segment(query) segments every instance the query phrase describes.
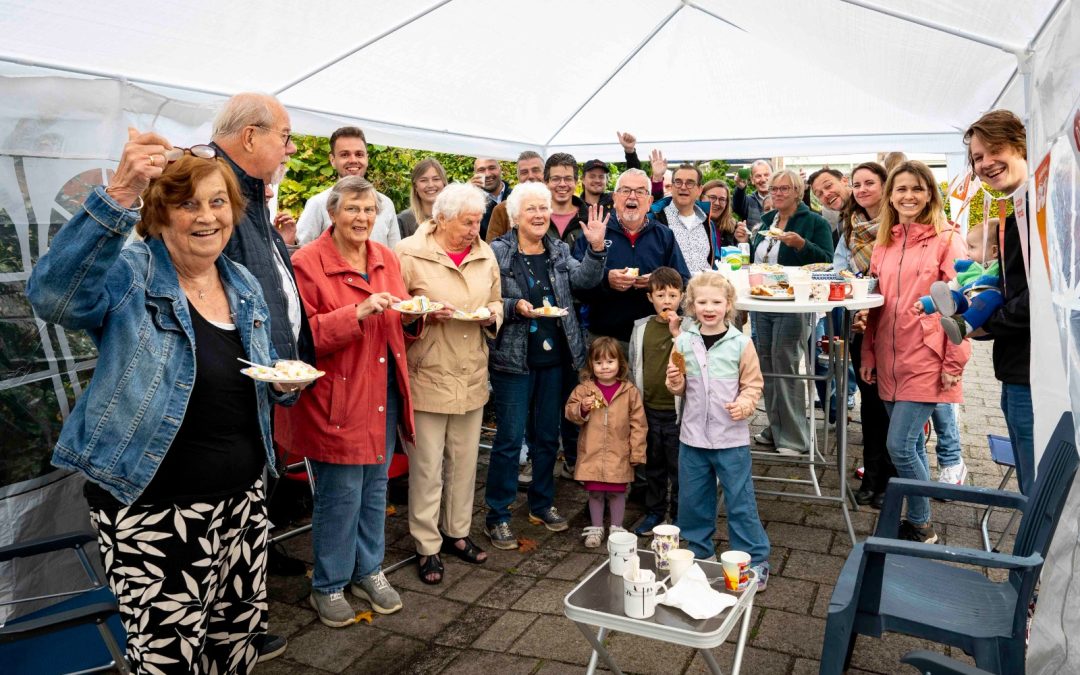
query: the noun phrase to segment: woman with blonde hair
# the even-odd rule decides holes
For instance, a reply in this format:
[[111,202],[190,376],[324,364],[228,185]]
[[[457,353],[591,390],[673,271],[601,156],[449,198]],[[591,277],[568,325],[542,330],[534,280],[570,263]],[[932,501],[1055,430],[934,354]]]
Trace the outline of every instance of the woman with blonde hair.
[[[924,445],[918,440],[937,403],[962,403],[962,373],[971,353],[970,343],[955,345],[950,342],[936,317],[917,314],[912,309],[919,297],[928,294],[933,281],[950,281],[955,275],[953,260],[966,257],[964,240],[945,218],[941,197],[930,169],[919,161],[907,161],[897,166],[887,179],[884,192],[887,197],[868,271],[879,278],[878,289],[884,297],[884,305],[870,312],[863,342],[860,377],[867,382],[876,383],[890,418],[886,445],[899,477],[930,481],[929,466]],[[900,535],[903,539],[933,544],[938,538],[930,522],[929,499],[922,497],[908,499],[907,519],[901,524]]]
[[398,223],[402,240],[415,233],[419,224],[433,217],[433,209],[434,201],[448,183],[447,175],[444,168],[438,160],[432,157],[428,157],[417,163],[411,172],[411,185],[409,201],[410,207],[398,214]]

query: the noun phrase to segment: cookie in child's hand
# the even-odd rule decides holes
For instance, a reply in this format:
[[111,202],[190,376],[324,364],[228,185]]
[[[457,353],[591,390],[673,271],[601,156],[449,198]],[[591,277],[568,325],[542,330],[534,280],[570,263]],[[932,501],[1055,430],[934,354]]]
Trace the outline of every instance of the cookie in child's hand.
[[677,351],[673,351],[671,355],[671,361],[677,368],[680,374],[685,375],[686,371],[686,365],[685,358],[681,352]]

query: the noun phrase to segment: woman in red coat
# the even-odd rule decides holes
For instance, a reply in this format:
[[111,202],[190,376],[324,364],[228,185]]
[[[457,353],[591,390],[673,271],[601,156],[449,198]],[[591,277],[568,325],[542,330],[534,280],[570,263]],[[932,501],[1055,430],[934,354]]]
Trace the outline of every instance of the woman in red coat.
[[389,249],[369,239],[378,211],[375,187],[360,177],[345,177],[334,186],[326,203],[333,226],[292,257],[298,288],[314,336],[318,365],[327,374],[305,393],[302,402],[278,417],[277,441],[288,453],[311,459],[315,489],[312,528],[314,563],[310,603],[326,626],[341,627],[354,623],[356,614],[344,594],[345,587],[381,614],[399,611],[402,602],[381,571],[385,545],[384,533],[387,475],[400,422],[409,440],[413,434],[413,413],[406,364],[404,324],[416,317],[394,311],[389,307],[407,294],[397,259]]
[[[920,442],[921,431],[938,403],[962,403],[962,373],[971,353],[970,340],[958,346],[949,341],[936,317],[915,312],[915,305],[935,281],[948,281],[955,277],[954,260],[967,257],[965,239],[946,220],[939,192],[930,169],[920,162],[910,161],[898,165],[888,177],[884,191],[887,196],[869,269],[878,279],[878,290],[884,297],[884,305],[870,312],[862,346],[860,374],[864,381],[877,384],[879,395],[890,416],[886,445],[899,477],[928,481],[930,477],[925,445]],[[924,497],[909,497],[906,521],[901,523],[900,538],[933,544],[938,538],[930,522],[930,501]]]

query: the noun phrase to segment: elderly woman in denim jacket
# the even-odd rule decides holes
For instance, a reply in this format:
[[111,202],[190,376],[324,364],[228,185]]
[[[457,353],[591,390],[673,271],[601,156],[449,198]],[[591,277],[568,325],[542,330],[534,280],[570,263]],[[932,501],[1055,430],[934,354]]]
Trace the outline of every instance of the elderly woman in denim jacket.
[[[293,403],[298,385],[269,385],[243,376],[237,357],[264,364],[273,362],[268,310],[255,277],[221,254],[243,210],[243,199],[231,169],[207,145],[191,149],[190,157],[156,134],[131,132],[110,186],[93,190],[80,210],[57,235],[31,275],[26,292],[39,317],[67,328],[88,330],[100,352],[91,383],[63,426],[52,460],[56,466],[81,472],[89,480],[85,489],[111,589],[117,597],[127,637],[127,657],[138,673],[160,663],[188,672],[248,672],[258,656],[253,639],[267,630],[266,564],[267,520],[261,473],[274,463],[270,429],[270,402]],[[144,239],[124,247],[132,228]]]
[[491,453],[486,490],[488,508],[486,531],[495,548],[517,549],[517,541],[510,528],[510,506],[516,497],[518,457],[528,421],[532,430],[529,446],[534,468],[533,481],[528,491],[529,521],[553,531],[567,530],[567,521],[554,506],[554,472],[565,393],[563,380],[571,363],[575,369],[585,365],[586,349],[583,332],[572,307],[572,291],[594,287],[602,281],[606,252],[604,237],[608,218],[600,219],[600,208],[590,206],[588,222],[582,224],[583,235],[588,244],[587,253],[580,262],[571,256],[568,245],[549,235],[552,196],[547,187],[538,183],[523,183],[514,188],[506,205],[513,228],[490,244],[500,268],[505,322],[491,345],[489,366],[494,397],[497,429]]

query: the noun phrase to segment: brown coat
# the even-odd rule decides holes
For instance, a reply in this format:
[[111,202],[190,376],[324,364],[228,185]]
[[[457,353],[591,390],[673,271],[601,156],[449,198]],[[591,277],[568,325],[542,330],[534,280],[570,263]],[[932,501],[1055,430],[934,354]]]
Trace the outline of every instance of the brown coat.
[[647,426],[641,394],[633,384],[624,381],[607,406],[590,412],[586,418],[581,415],[581,401],[605,400],[594,382],[590,381],[578,385],[571,394],[565,406],[566,418],[582,427],[578,443],[578,459],[575,470],[575,480],[617,483],[630,483],[633,479],[633,465],[645,464]]
[[401,275],[410,296],[424,295],[433,301],[450,302],[455,308],[471,311],[485,305],[497,319],[494,325],[484,328],[478,323],[453,320],[442,322],[425,320],[419,338],[408,347],[407,359],[414,410],[443,414],[463,414],[481,407],[488,401],[488,348],[485,337],[494,338],[503,320],[499,267],[489,245],[478,240],[458,268],[434,238],[434,221],[428,221],[420,225],[416,233],[400,242],[394,250],[400,260]]
[[512,226],[510,222],[506,200],[496,205],[489,220],[488,227],[485,238],[488,243],[492,242],[497,238],[510,230]]

